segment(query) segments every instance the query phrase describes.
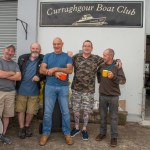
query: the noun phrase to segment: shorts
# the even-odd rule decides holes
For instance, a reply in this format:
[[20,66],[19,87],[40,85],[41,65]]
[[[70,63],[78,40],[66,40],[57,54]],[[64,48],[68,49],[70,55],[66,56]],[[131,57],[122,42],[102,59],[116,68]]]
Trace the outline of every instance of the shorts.
[[39,96],[25,96],[17,94],[16,97],[16,112],[22,112],[36,115],[38,111],[39,107]]
[[0,118],[5,117],[14,117],[15,100],[15,97],[16,91],[10,91],[8,92],[0,91]]
[[80,112],[81,108],[85,111],[83,112],[87,112],[91,113],[93,108],[94,100],[94,93],[86,93],[80,92],[73,90],[72,91],[72,106],[73,112]]

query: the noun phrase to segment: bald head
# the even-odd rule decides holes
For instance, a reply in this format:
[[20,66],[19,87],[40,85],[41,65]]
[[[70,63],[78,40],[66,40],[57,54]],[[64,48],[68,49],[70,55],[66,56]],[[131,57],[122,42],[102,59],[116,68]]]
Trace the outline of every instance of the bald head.
[[109,48],[105,50],[113,59],[115,52],[114,54],[114,50],[110,48]]
[[114,56],[114,50],[110,48],[109,48],[105,50],[104,50],[103,54],[103,58],[105,62],[109,64],[110,63],[112,63]]
[[54,37],[53,43],[56,41],[58,41],[62,43],[63,43],[62,39],[58,37],[56,37],[55,39]]
[[54,52],[58,54],[62,52],[63,42],[61,38],[57,37],[53,40],[53,44]]

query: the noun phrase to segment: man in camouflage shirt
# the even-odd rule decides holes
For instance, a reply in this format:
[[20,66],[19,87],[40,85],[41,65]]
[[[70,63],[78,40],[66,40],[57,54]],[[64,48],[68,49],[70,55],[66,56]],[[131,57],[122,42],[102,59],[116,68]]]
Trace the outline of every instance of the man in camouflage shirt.
[[75,135],[80,133],[79,124],[80,113],[81,105],[82,103],[83,113],[83,118],[84,122],[82,130],[82,139],[84,140],[88,140],[88,134],[86,129],[87,127],[88,122],[89,114],[92,110],[92,106],[94,102],[95,84],[95,78],[97,71],[98,66],[102,63],[103,63],[103,58],[97,55],[90,54],[92,53],[93,47],[92,42],[88,40],[87,40],[83,42],[83,46],[82,47],[83,53],[75,54],[77,55],[73,56],[74,76],[71,88],[72,88],[72,106],[74,114],[75,123],[75,127],[71,132],[71,136],[74,137]]

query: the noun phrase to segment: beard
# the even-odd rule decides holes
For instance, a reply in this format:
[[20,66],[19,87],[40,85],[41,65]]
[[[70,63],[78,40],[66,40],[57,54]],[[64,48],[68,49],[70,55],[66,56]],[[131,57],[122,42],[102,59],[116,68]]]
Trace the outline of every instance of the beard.
[[36,52],[32,52],[31,55],[32,57],[37,58],[39,55],[40,54]]

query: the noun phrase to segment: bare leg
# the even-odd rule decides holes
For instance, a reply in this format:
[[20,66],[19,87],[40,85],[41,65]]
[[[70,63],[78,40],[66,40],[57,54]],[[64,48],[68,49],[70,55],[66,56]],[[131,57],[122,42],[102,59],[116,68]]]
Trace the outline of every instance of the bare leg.
[[25,127],[29,127],[34,115],[32,114],[27,113],[26,116],[26,118]]
[[24,128],[25,117],[25,113],[23,112],[18,112],[18,118],[19,126],[20,128]]
[[2,119],[3,123],[3,134],[5,134],[7,130],[9,123],[9,119],[11,118],[7,117],[3,117]]

